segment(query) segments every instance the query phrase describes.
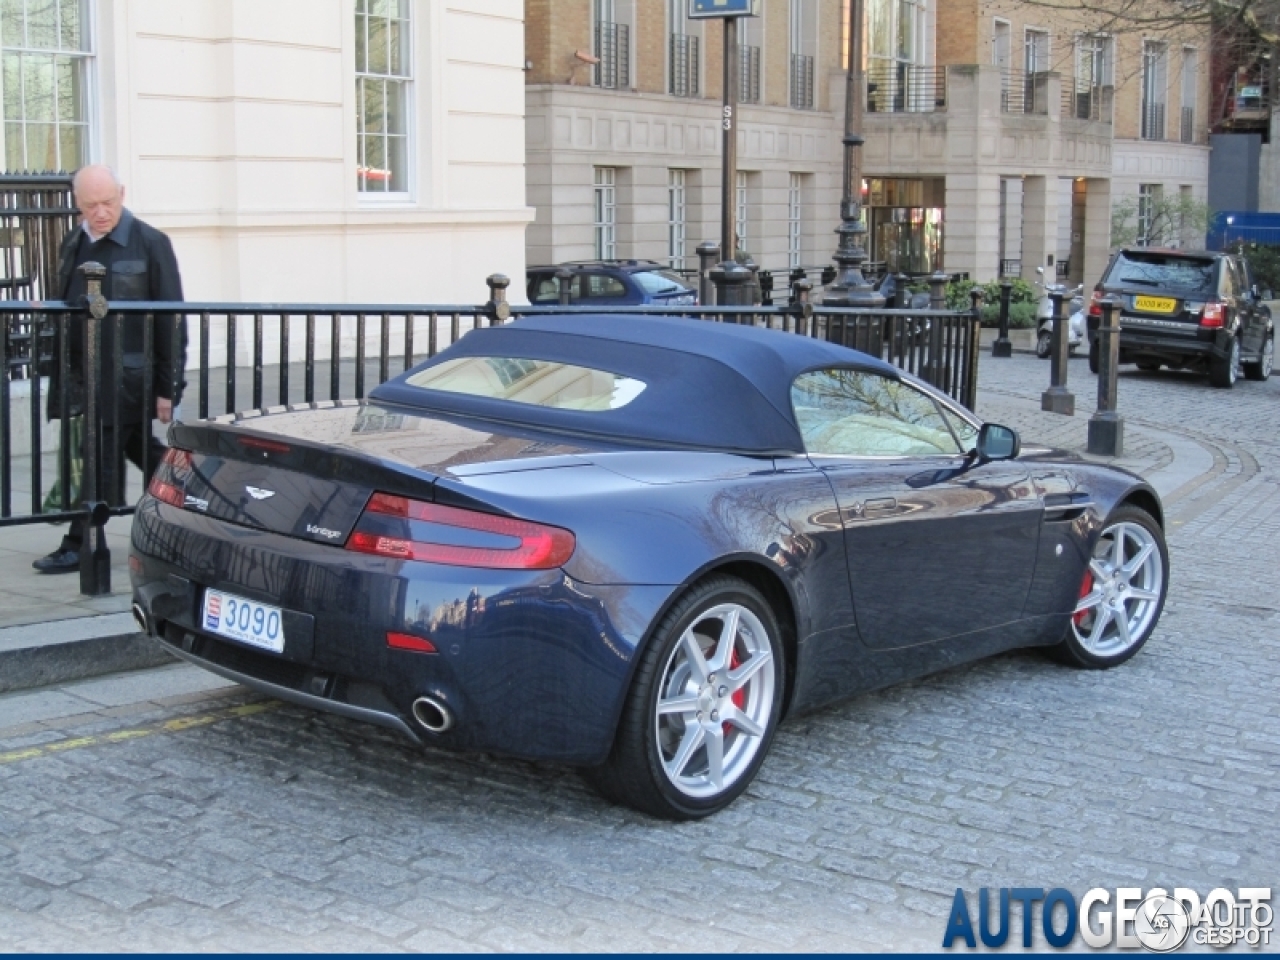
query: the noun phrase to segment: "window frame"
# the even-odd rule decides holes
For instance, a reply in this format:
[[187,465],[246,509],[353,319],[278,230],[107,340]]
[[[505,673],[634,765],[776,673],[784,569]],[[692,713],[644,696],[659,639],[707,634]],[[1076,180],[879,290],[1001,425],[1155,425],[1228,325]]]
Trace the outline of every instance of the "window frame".
[[593,166],[593,225],[595,260],[617,260],[617,168],[610,166]]
[[[402,204],[412,202],[416,185],[414,158],[416,154],[415,95],[415,33],[418,21],[413,14],[414,0],[403,0],[406,14],[403,18],[393,18],[402,23],[404,49],[402,54],[404,74],[377,74],[368,71],[368,0],[364,0],[364,11],[360,9],[361,0],[357,0],[354,15],[358,24],[360,17],[364,18],[366,71],[359,70],[359,43],[357,39],[354,54],[356,148],[355,157],[357,178],[356,193],[358,202],[364,205]],[[384,151],[389,148],[393,137],[403,139],[404,161],[404,190],[371,190],[362,186],[361,177],[363,138],[371,135],[362,130],[361,117],[364,81],[379,81],[385,84],[395,84],[401,89],[404,132],[403,137],[383,133]],[[388,169],[392,174],[388,181],[388,187],[394,176],[388,151]]]
[[[99,105],[98,66],[99,52],[97,44],[98,28],[97,4],[87,0],[78,0],[82,43],[79,51],[62,47],[60,41],[58,47],[31,47],[26,45],[28,37],[24,35],[21,44],[9,44],[6,37],[0,37],[0,64],[10,51],[21,59],[30,54],[43,56],[72,58],[78,61],[83,117],[81,121],[59,122],[56,105],[52,122],[59,169],[69,172],[98,159],[100,110]],[[27,152],[27,128],[25,87],[19,94],[23,112],[22,119],[12,122],[0,112],[0,156],[7,170],[8,143],[7,128],[10,123],[17,123],[22,133],[22,163],[20,171],[43,172],[32,167]],[[72,164],[63,163],[60,131],[65,126],[79,126],[83,128],[82,161]],[[22,15],[25,34],[30,24],[25,6]],[[57,6],[57,17],[61,17],[61,7]],[[0,78],[0,92],[4,84]]]
[[668,263],[673,268],[681,268],[687,256],[687,234],[688,230],[687,215],[687,170],[683,168],[668,168]]

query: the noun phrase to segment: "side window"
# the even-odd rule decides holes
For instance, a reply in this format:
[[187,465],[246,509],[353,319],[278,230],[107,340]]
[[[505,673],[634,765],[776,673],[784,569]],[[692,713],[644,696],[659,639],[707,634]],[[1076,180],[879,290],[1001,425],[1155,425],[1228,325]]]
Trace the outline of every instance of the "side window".
[[627,288],[621,281],[614,277],[601,274],[590,274],[585,277],[586,285],[586,291],[585,296],[591,298],[621,298],[627,296]]
[[812,454],[854,456],[921,456],[954,455],[962,452],[939,407],[932,398],[910,384],[873,373],[839,368],[806,373],[796,378],[791,391],[793,407],[808,452]]
[[978,438],[979,428],[940,403],[940,407],[947,422],[951,427],[961,446],[962,451],[967,453],[976,447]]
[[557,303],[559,298],[558,282],[554,275],[536,275],[530,286],[529,296],[531,303]]
[[1238,285],[1233,264],[1228,260],[1225,259],[1221,261],[1222,265],[1221,286],[1220,284],[1221,294],[1224,298],[1235,296],[1238,292]]

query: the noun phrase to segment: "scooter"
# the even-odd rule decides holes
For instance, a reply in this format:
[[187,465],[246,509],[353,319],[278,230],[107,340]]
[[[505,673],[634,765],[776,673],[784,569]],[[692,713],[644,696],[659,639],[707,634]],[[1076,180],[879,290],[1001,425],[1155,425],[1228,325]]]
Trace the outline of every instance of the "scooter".
[[[1046,284],[1039,280],[1034,283],[1043,289],[1044,293],[1037,307],[1037,326],[1036,355],[1043,359],[1049,357],[1052,351],[1053,304],[1052,295],[1056,293],[1069,300],[1068,312],[1068,350],[1071,355],[1084,343],[1086,326],[1082,284],[1071,290],[1064,284]],[[1043,276],[1044,267],[1036,267],[1037,274]]]

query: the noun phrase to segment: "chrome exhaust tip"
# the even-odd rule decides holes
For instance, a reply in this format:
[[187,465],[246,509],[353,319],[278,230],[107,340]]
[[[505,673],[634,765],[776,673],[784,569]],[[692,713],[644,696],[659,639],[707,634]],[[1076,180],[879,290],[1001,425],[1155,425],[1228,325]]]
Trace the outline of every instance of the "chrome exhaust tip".
[[153,634],[147,615],[141,606],[136,602],[132,604],[131,611],[133,616],[141,631],[149,636]]
[[412,711],[415,720],[427,731],[434,734],[441,734],[449,730],[453,725],[453,716],[450,710],[442,703],[431,697],[423,696],[413,702]]

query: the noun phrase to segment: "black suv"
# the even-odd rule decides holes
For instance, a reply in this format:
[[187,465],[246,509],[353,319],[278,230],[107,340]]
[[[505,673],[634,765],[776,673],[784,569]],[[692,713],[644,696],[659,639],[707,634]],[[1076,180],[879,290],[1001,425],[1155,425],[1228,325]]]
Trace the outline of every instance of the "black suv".
[[571,271],[570,302],[576,306],[612,306],[648,304],[674,306],[693,305],[698,302],[697,288],[661,263],[645,260],[602,260],[570,262],[556,266],[531,267],[527,271],[527,295],[531,305],[559,304],[559,284],[555,273],[562,268]]
[[1099,364],[1098,330],[1103,316],[1099,300],[1110,295],[1120,307],[1119,362],[1136,364],[1142,370],[1158,370],[1160,366],[1207,371],[1213,387],[1232,388],[1241,370],[1251,380],[1267,380],[1272,369],[1275,333],[1270,310],[1262,301],[1271,297],[1270,291],[1259,291],[1245,260],[1229,253],[1148,248],[1125,248],[1115,253],[1095,290],[1087,319],[1090,370],[1096,374]]

